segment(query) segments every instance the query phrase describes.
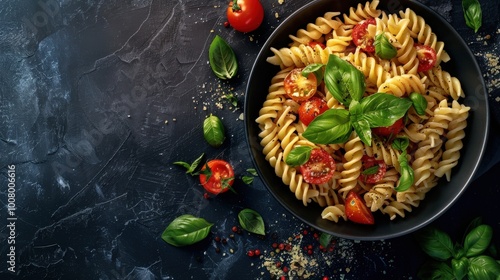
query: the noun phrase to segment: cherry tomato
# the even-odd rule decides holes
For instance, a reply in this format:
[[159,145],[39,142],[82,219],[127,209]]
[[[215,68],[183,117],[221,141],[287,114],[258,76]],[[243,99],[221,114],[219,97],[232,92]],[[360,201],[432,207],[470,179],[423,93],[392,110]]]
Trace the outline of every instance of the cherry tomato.
[[396,135],[403,129],[404,125],[403,118],[401,118],[396,121],[393,125],[386,127],[380,127],[372,128],[372,132],[377,135],[383,137],[391,137]]
[[328,106],[326,101],[324,99],[316,97],[313,97],[308,100],[302,102],[298,110],[299,118],[301,122],[305,125],[309,125],[311,121],[319,115],[328,110]]
[[367,183],[373,184],[379,182],[384,176],[386,172],[387,167],[385,162],[382,160],[377,160],[373,157],[365,155],[362,157],[363,167],[363,171],[365,171],[376,166],[378,166],[374,173],[367,174],[363,174],[363,172],[360,176],[361,180]]
[[230,2],[226,12],[229,23],[235,30],[242,32],[250,32],[256,30],[261,24],[263,20],[264,16],[264,10],[262,5],[259,0],[236,0]]
[[207,192],[214,194],[224,193],[230,189],[234,182],[234,171],[231,165],[227,162],[223,160],[217,159],[209,160],[207,164],[203,166],[202,171],[199,176],[200,182]]
[[309,46],[313,48],[314,48],[318,45],[323,49],[324,49],[327,47],[322,43],[314,41],[312,41],[308,43]]
[[437,56],[436,52],[433,48],[429,46],[416,43],[415,42],[415,47],[417,51],[417,57],[419,61],[419,65],[417,71],[422,72],[427,71],[433,68],[435,65],[437,61]]
[[353,41],[354,44],[359,47],[366,52],[371,53],[375,52],[374,42],[374,38],[368,34],[368,25],[376,25],[376,20],[373,18],[366,18],[368,19],[362,21],[355,25],[352,31],[352,35]]
[[370,212],[362,198],[354,191],[350,191],[347,196],[345,202],[345,210],[347,218],[351,221],[356,223],[365,224],[369,224],[371,225],[375,223],[374,218],[371,212]]
[[313,184],[321,184],[326,182],[331,179],[334,173],[336,168],[336,164],[333,158],[329,153],[322,149],[313,149],[310,156],[309,160],[304,164],[300,166],[300,171],[304,178],[305,182]]
[[303,76],[302,73],[303,68],[295,68],[287,74],[284,80],[284,90],[288,97],[298,102],[307,100],[313,96],[316,92],[317,88],[317,79],[315,75],[311,73],[306,77]]

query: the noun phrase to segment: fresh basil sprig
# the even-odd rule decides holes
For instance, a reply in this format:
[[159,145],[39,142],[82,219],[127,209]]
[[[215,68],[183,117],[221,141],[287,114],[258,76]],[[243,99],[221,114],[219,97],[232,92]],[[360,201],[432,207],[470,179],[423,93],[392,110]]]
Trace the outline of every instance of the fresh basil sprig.
[[324,76],[325,84],[330,93],[340,102],[348,107],[352,99],[358,101],[363,97],[366,87],[364,74],[354,66],[348,62],[335,55],[330,55],[326,66]]
[[211,115],[204,120],[203,125],[203,129],[204,137],[208,144],[215,148],[220,147],[223,143],[225,139],[225,129],[223,124],[221,120],[216,116],[211,114]]
[[382,93],[376,93],[361,99],[361,103],[356,100],[352,100],[349,110],[343,109],[330,109],[318,116],[311,122],[302,135],[310,141],[319,144],[328,144],[343,143],[347,141],[353,129],[354,129],[360,138],[365,144],[370,145],[372,137],[371,128],[376,127],[384,127],[392,125],[395,121],[403,117],[411,106],[412,102],[406,98],[400,98],[390,94]]
[[416,112],[420,115],[425,115],[425,111],[427,107],[427,101],[424,96],[416,92],[412,92],[409,96],[409,97]]
[[390,42],[384,34],[380,34],[375,37],[374,46],[376,55],[383,59],[389,60],[393,58],[397,55],[397,50]]
[[207,237],[213,224],[206,221],[205,219],[193,216],[193,215],[186,214],[178,217],[172,221],[162,233],[161,238],[166,242],[174,246],[178,247],[182,246],[191,245],[200,241]]
[[489,254],[488,249],[493,246],[492,242],[493,231],[491,226],[476,222],[481,219],[476,219],[470,224],[474,224],[469,232],[467,232],[462,244],[458,243],[454,244],[450,236],[445,232],[433,227],[424,228],[417,236],[417,240],[420,248],[433,259],[426,262],[419,271],[418,276],[421,279],[496,279],[500,274],[500,260],[495,260],[493,256]]
[[478,0],[462,0],[462,6],[466,23],[466,25],[474,30],[476,33],[481,26],[482,24],[482,11],[481,6]]
[[285,163],[290,166],[299,166],[305,163],[309,160],[313,147],[309,146],[299,146],[294,148],[293,148],[287,156],[285,160]]
[[242,176],[242,180],[245,184],[249,185],[253,183],[255,177],[259,176],[258,175],[257,171],[253,168],[248,168],[246,171],[251,175],[246,175]]
[[414,171],[409,164],[407,156],[407,148],[409,145],[409,139],[405,137],[401,137],[395,139],[392,144],[392,147],[397,150],[402,151],[398,158],[398,161],[400,165],[400,178],[397,187],[394,189],[399,192],[408,190],[414,182]]
[[216,35],[210,45],[209,50],[209,60],[211,68],[215,75],[221,79],[229,79],[233,78],[236,74],[238,70],[238,64],[236,56],[234,52],[227,42],[218,35]]
[[238,215],[239,222],[241,226],[243,229],[256,234],[261,235],[265,235],[265,225],[262,217],[259,213],[254,210],[247,208],[242,210],[241,210]]

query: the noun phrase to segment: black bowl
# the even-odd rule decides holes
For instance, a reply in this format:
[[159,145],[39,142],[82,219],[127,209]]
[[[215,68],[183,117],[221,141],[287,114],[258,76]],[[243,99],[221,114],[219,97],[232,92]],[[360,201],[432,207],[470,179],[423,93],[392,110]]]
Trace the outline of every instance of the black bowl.
[[298,10],[285,20],[270,36],[259,53],[249,77],[245,100],[245,131],[252,158],[261,179],[273,196],[288,210],[295,216],[307,224],[321,231],[343,238],[362,240],[376,240],[393,238],[410,233],[430,223],[448,210],[464,191],[471,181],[485,149],[488,132],[489,118],[486,89],[479,67],[472,53],[461,37],[446,20],[427,7],[415,1],[404,0],[381,1],[378,8],[394,14],[399,10],[410,8],[426,20],[441,41],[445,42],[445,48],[452,60],[442,64],[444,69],[460,80],[466,96],[461,102],[470,107],[466,136],[458,165],[454,167],[450,183],[442,178],[438,185],[429,192],[421,203],[403,218],[398,217],[391,221],[387,215],[375,216],[377,222],[373,227],[343,221],[336,223],[321,218],[322,208],[315,203],[304,206],[274,172],[274,170],[264,157],[258,136],[260,129],[255,121],[266,98],[271,79],[280,69],[266,62],[266,58],[273,55],[269,47],[287,47],[291,40],[287,35],[292,34],[328,11],[348,12],[349,8],[367,1],[345,0],[341,1],[319,0],[310,3]]

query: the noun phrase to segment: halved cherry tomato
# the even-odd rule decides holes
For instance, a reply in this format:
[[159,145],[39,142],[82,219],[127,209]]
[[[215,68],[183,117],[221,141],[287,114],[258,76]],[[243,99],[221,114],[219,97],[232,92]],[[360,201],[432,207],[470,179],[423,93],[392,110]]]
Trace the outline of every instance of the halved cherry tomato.
[[[363,182],[373,184],[379,182],[384,176],[386,172],[387,167],[386,163],[382,160],[377,160],[373,157],[367,155],[363,155],[362,159],[363,165],[363,170],[362,174],[361,173],[360,178]],[[368,170],[372,170],[372,168],[375,168],[374,172],[369,172],[368,174],[364,173],[363,172],[367,171]]]
[[230,2],[226,12],[229,23],[235,30],[242,32],[250,32],[256,30],[261,24],[263,20],[264,16],[264,10],[262,5],[259,0],[236,0]]
[[375,221],[373,216],[371,212],[370,212],[362,198],[354,191],[350,191],[347,196],[345,202],[345,212],[348,219],[353,222],[363,224],[368,224],[373,225]]
[[431,47],[426,45],[415,43],[414,45],[417,51],[417,57],[419,61],[419,65],[417,71],[420,72],[424,72],[429,70],[432,69],[435,65],[437,61],[437,55],[435,50]]
[[316,93],[317,87],[317,79],[315,75],[311,73],[306,77],[303,76],[302,73],[303,68],[295,68],[287,74],[284,80],[284,90],[288,97],[298,102],[304,101],[312,97]]
[[377,135],[383,137],[391,137],[397,135],[403,128],[404,127],[404,123],[403,118],[396,120],[393,125],[386,127],[380,127],[372,128],[372,132]]
[[231,165],[227,162],[223,160],[217,159],[208,161],[202,168],[199,176],[200,182],[207,192],[214,194],[224,193],[230,189],[234,182],[234,171]]
[[300,166],[300,171],[304,178],[304,181],[311,184],[321,184],[326,182],[331,179],[334,173],[336,168],[336,164],[334,160],[330,154],[324,150],[319,148],[312,150],[309,160],[304,164]]
[[326,101],[324,99],[316,97],[313,97],[303,102],[302,102],[298,110],[299,118],[301,122],[305,125],[309,125],[311,121],[319,115],[328,110],[328,106]]
[[316,41],[312,41],[308,43],[309,46],[313,48],[314,48],[318,45],[323,49],[327,48],[326,47],[324,44]]
[[367,18],[367,19],[360,22],[355,25],[352,31],[352,35],[353,41],[354,44],[359,47],[366,52],[371,53],[375,52],[374,42],[374,38],[368,34],[368,25],[376,25],[376,20],[373,18]]

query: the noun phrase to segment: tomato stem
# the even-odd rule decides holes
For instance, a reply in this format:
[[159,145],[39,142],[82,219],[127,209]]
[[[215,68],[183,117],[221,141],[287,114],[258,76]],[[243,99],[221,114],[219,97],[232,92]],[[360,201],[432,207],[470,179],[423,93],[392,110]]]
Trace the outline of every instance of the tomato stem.
[[233,12],[236,12],[241,11],[241,7],[237,4],[237,0],[235,0],[234,2],[233,0],[232,8]]

